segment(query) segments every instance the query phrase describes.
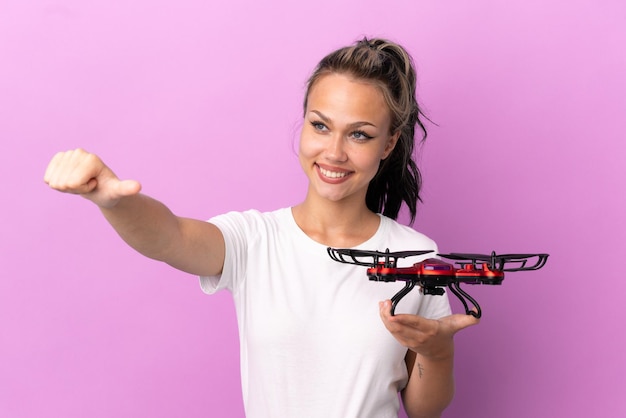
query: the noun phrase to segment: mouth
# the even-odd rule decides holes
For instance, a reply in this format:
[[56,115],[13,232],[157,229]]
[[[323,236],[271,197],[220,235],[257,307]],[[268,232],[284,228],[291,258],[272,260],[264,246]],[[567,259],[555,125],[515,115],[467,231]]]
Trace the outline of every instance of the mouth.
[[332,171],[318,166],[319,168],[320,173],[325,177],[332,179],[338,179],[346,177],[349,173],[344,171],[340,172],[336,171]]

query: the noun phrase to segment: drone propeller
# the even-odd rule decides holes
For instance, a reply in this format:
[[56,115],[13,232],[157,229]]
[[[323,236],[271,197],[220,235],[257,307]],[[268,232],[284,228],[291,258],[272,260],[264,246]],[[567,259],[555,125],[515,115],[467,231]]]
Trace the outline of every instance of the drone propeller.
[[[343,263],[365,266],[374,266],[378,265],[382,262],[387,266],[392,267],[396,265],[396,259],[427,254],[434,252],[430,250],[402,251],[396,252],[390,252],[387,248],[386,252],[368,250],[348,249],[340,249],[328,247],[327,251],[330,257],[335,261]],[[368,261],[363,260],[364,258]]]
[[[459,253],[439,254],[441,257],[457,261],[461,266],[471,264],[475,266],[477,262],[486,262],[491,269],[503,271],[518,271],[537,270],[544,266],[548,258],[548,254],[540,253],[499,254],[498,254],[493,251],[490,255],[484,254]],[[516,266],[510,267],[505,267],[506,264],[517,264]],[[535,258],[534,263],[527,263]]]
[[[524,271],[537,270],[541,268],[545,265],[549,255],[545,253],[537,253],[533,254],[503,254],[496,256],[504,261],[503,263],[513,264],[518,263],[517,267],[511,267],[503,268],[502,271],[507,271],[511,272],[518,271]],[[527,263],[530,261],[534,261],[534,265],[533,263]]]
[[[377,263],[381,253],[377,251],[346,249],[337,249],[329,247],[328,246],[327,251],[330,257],[335,261],[343,263],[365,266],[370,266]],[[364,261],[359,259],[366,258],[374,261]]]
[[462,253],[450,253],[448,254],[439,254],[439,256],[449,259],[454,260],[466,260],[487,261],[491,261],[491,255],[484,254]]

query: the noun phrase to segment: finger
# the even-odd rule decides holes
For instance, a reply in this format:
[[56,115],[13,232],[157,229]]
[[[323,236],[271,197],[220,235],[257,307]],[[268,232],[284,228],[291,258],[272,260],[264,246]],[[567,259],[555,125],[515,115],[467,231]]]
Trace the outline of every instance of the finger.
[[120,197],[132,196],[140,192],[141,188],[141,184],[137,181],[133,180],[124,180],[117,183],[117,192]]
[[46,170],[44,177],[44,181],[51,187],[57,189],[62,189],[72,165],[70,158],[69,152],[60,152],[55,155],[50,162]]
[[387,329],[391,331],[392,329],[392,325],[391,320],[393,317],[391,314],[391,302],[390,300],[387,300],[379,302],[379,314],[383,323]]
[[380,313],[381,317],[387,324],[391,325],[393,324],[397,326],[410,326],[416,328],[421,328],[425,326],[425,322],[427,319],[417,315],[399,314],[391,315],[391,308],[392,304],[390,300],[385,300],[387,301],[380,302]]
[[379,303],[379,314],[384,325],[387,330],[397,339],[403,343],[404,338],[400,335],[404,332],[403,327],[397,320],[396,316],[391,315],[391,308],[392,304],[390,300],[386,300]]
[[53,158],[50,161],[48,165],[44,174],[44,181],[46,184],[50,184],[54,172],[55,172],[60,160],[63,158],[63,153],[59,152],[60,153],[55,154]]
[[455,314],[445,318],[446,321],[452,329],[454,333],[471,326],[476,325],[480,322],[480,319],[475,317],[471,315],[463,314]]
[[97,158],[80,149],[70,151],[57,153],[50,162],[44,176],[44,180],[50,187],[60,191],[72,193],[86,193],[92,190],[96,187],[97,183],[94,179],[97,173]]
[[390,300],[387,300],[379,302],[379,313],[384,322],[385,321],[393,317],[391,313],[391,310],[392,304]]
[[426,319],[415,315],[401,314],[392,315],[391,310],[392,302],[388,300],[380,302],[380,315],[384,325],[387,329],[398,338],[403,340],[412,333],[417,332],[429,332],[432,328],[432,324],[425,323]]

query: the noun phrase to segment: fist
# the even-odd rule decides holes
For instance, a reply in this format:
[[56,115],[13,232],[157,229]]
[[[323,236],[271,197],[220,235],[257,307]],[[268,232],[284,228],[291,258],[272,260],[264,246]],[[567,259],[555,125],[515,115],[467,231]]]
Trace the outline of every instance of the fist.
[[49,163],[44,176],[44,180],[51,188],[62,192],[81,195],[102,207],[112,207],[123,197],[137,194],[142,187],[137,181],[131,180],[121,181],[103,162],[99,157],[80,149],[57,153]]

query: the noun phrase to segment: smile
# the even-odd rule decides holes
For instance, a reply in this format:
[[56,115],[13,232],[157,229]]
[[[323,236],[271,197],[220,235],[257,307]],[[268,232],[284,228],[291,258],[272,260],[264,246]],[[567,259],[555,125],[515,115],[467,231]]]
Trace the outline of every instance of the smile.
[[328,178],[336,179],[345,177],[350,173],[346,172],[335,172],[319,167],[319,169],[322,175]]

